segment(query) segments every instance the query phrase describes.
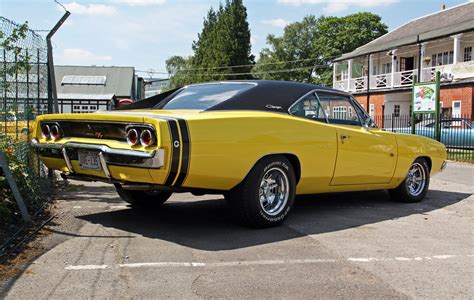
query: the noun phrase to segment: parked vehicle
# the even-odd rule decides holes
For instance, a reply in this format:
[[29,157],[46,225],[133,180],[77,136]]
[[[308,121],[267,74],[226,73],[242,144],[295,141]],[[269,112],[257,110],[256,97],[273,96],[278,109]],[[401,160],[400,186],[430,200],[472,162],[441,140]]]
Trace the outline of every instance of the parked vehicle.
[[378,129],[364,110],[349,94],[309,84],[277,81],[228,81],[193,85],[169,91],[129,105],[120,110],[87,114],[42,115],[37,118],[33,144],[47,167],[60,171],[67,177],[82,180],[101,180],[114,184],[120,196],[134,207],[163,203],[175,192],[210,193],[223,194],[234,212],[244,224],[255,227],[267,227],[281,224],[288,215],[296,195],[307,194],[388,189],[394,199],[405,202],[420,202],[427,192],[430,176],[440,171],[445,166],[446,150],[443,144],[421,136],[392,133]]
[[[440,120],[440,141],[448,147],[451,148],[474,149],[474,131],[472,122],[470,120],[461,118],[452,118],[450,119],[444,119]],[[428,119],[415,124],[415,134],[424,136],[435,139],[435,119]],[[411,133],[411,128],[406,127],[404,128],[400,128],[388,129],[388,130],[401,133]]]

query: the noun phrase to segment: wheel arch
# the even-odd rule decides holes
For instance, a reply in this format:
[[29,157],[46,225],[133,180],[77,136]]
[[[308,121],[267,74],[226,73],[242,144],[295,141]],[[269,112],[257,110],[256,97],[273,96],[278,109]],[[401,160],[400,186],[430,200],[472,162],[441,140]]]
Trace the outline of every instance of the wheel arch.
[[289,160],[295,172],[296,185],[299,181],[301,177],[301,164],[299,159],[298,156],[292,153],[280,152],[282,153],[272,153],[264,155],[257,160],[250,168],[242,179],[234,188],[240,185],[249,174],[254,167],[262,160],[269,157],[276,156],[282,156]]
[[415,160],[419,158],[422,159],[426,160],[427,163],[429,168],[429,172],[431,172],[432,168],[432,161],[430,157],[428,156],[418,156]]

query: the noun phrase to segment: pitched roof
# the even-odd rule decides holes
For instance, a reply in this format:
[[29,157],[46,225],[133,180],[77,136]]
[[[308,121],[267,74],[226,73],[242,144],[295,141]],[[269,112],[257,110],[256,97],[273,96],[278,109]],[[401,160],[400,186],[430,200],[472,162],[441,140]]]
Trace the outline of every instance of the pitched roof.
[[[114,95],[118,97],[132,97],[132,88],[134,77],[134,67],[123,67],[87,66],[67,66],[55,65],[55,74],[57,90],[58,95],[70,94],[105,95]],[[71,82],[71,79],[75,83],[71,84],[67,84],[67,82]],[[103,81],[105,75],[105,84]]]
[[373,53],[390,50],[405,45],[416,44],[418,35],[420,42],[467,31],[472,31],[474,28],[474,2],[469,2],[412,20],[405,24],[382,36],[360,47],[349,53],[344,54],[334,61],[339,61]]

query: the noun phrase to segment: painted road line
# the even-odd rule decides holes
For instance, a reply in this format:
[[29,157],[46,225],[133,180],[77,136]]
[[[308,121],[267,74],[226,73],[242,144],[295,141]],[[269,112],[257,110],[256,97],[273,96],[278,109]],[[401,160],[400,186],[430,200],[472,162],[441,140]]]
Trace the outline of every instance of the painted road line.
[[[249,261],[210,262],[150,262],[130,263],[118,264],[110,267],[121,268],[149,268],[172,267],[227,267],[242,266],[265,265],[275,265],[310,264],[344,262],[366,263],[375,262],[415,262],[437,260],[444,260],[454,258],[473,257],[473,255],[432,255],[434,256],[418,257],[420,256],[411,258],[407,257],[380,258],[372,257],[352,257],[345,259],[289,259],[271,260]],[[87,270],[104,269],[109,268],[109,265],[83,265],[73,266],[71,265],[64,268],[67,270]]]
[[70,265],[65,267],[66,270],[90,270],[101,269],[105,269],[109,266],[105,265],[82,265],[74,266]]

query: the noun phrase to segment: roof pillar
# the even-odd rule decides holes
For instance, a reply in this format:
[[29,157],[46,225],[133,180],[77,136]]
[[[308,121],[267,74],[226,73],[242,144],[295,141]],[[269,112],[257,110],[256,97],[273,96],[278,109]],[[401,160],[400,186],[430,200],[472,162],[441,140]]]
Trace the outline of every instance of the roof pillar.
[[396,73],[397,57],[396,55],[397,49],[393,49],[392,51],[391,49],[391,85],[390,85],[393,89],[394,85],[395,73]]
[[452,36],[454,45],[453,46],[454,53],[453,60],[453,64],[456,64],[462,61],[461,58],[461,40],[462,34],[459,34]]

